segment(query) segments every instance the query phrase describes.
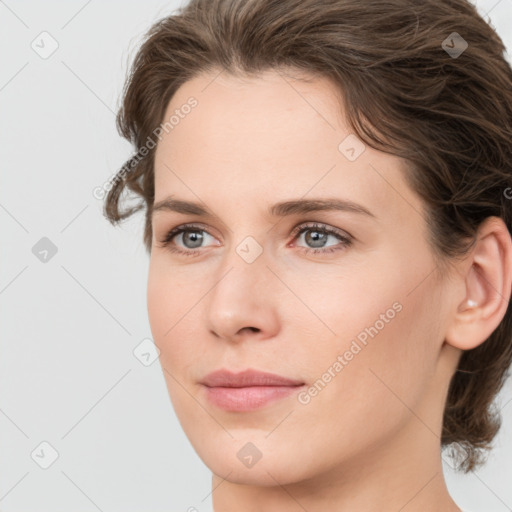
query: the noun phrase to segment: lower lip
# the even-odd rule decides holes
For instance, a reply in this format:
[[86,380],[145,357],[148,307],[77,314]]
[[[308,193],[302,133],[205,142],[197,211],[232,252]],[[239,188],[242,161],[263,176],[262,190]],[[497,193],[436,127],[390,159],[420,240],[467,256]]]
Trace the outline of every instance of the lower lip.
[[238,388],[228,387],[209,387],[205,386],[207,396],[210,402],[224,410],[242,412],[257,409],[269,403],[289,396],[294,393],[298,392],[303,386],[255,386]]

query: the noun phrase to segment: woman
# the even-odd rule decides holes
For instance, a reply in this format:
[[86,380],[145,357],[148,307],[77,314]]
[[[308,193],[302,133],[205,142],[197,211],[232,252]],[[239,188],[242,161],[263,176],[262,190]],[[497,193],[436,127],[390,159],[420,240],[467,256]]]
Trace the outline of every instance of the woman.
[[[512,70],[503,56],[504,44],[468,1],[402,0],[196,0],[152,27],[136,57],[125,90],[117,127],[138,151],[117,174],[104,205],[109,220],[115,224],[143,207],[146,211],[144,242],[150,256],[147,305],[151,327],[174,408],[188,439],[211,472],[214,511],[460,511],[448,493],[442,474],[441,447],[454,447],[461,471],[477,467],[500,426],[491,406],[511,363],[512,212],[510,198],[512,147]],[[138,205],[121,209],[122,191],[131,191],[141,199]]]

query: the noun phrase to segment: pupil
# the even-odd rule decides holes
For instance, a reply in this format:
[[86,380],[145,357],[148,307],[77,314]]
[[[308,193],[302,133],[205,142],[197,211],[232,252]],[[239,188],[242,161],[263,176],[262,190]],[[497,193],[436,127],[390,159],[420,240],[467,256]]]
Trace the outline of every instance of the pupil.
[[[325,243],[325,238],[328,234],[317,231],[312,231],[308,232],[311,233],[315,234],[315,236],[309,235],[306,233],[306,242],[308,243],[312,243],[315,248],[316,247],[322,247]],[[314,245],[315,243],[319,242],[320,240],[320,245]]]
[[[198,232],[190,232],[186,234],[184,241],[184,242],[187,247],[192,248],[200,247],[202,240],[202,235]],[[186,240],[192,237],[192,247],[188,246]],[[196,237],[195,241],[194,237]]]

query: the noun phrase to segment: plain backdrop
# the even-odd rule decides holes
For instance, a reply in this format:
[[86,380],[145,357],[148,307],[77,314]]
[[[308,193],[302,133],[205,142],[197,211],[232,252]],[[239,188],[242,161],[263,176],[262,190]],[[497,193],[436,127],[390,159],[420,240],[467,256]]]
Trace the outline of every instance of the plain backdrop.
[[[128,65],[143,35],[154,21],[174,11],[180,4],[161,0],[133,1],[28,1],[0,0],[0,160],[1,164],[0,213],[2,240],[0,274],[0,507],[3,512],[143,512],[211,510],[211,474],[189,444],[173,411],[158,360],[147,366],[137,357],[139,344],[151,336],[146,307],[146,286],[148,259],[142,244],[143,214],[138,215],[122,226],[114,229],[102,215],[102,202],[94,197],[92,189],[103,184],[132,153],[132,147],[117,134],[114,122]],[[450,491],[461,507],[474,512],[503,512],[512,510],[512,395],[510,380],[496,403],[503,413],[503,426],[486,466],[468,475],[455,474],[447,462],[444,467]],[[508,48],[512,48],[512,0],[479,0],[476,5],[497,30]]]

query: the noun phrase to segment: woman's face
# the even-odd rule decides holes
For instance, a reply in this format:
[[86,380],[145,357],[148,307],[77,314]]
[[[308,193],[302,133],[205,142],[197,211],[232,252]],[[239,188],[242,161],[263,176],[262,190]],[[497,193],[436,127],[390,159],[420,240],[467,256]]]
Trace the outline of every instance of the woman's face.
[[[333,470],[367,464],[394,449],[406,453],[414,442],[437,447],[444,397],[454,359],[443,344],[448,291],[437,275],[420,200],[405,183],[406,161],[365,146],[353,136],[343,120],[332,84],[323,79],[300,81],[269,71],[253,79],[234,78],[225,74],[203,74],[183,84],[169,103],[164,122],[175,116],[157,146],[155,166],[155,205],[148,289],[149,320],[172,402],[183,429],[201,458],[214,473],[234,482],[272,485],[303,481]],[[277,386],[275,381],[242,381],[239,389],[203,384],[209,373],[220,370],[238,373],[248,369],[271,373],[294,381],[294,386]],[[169,237],[166,247],[162,242],[172,229],[187,226],[187,231]],[[323,201],[338,201],[338,208],[319,208]],[[191,202],[197,206],[185,208],[170,201]]]

